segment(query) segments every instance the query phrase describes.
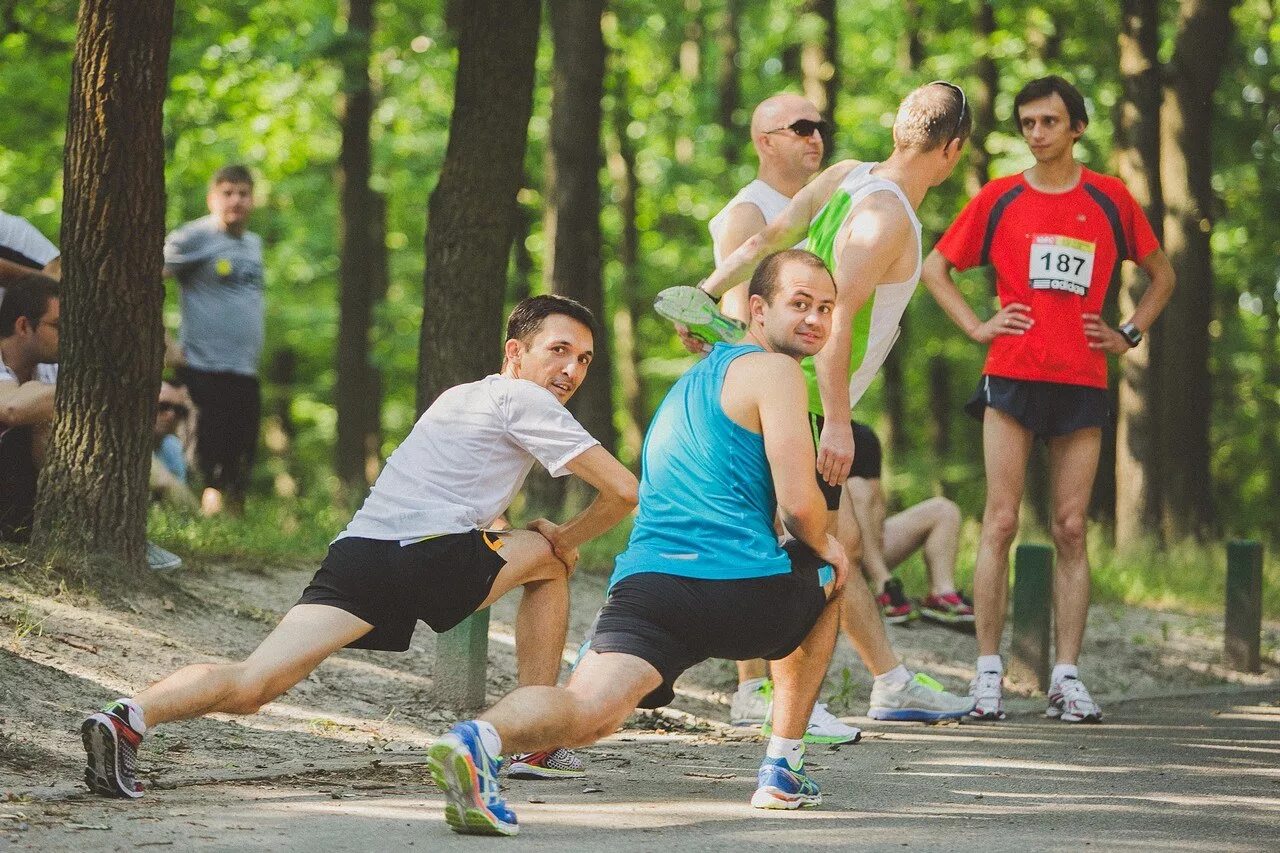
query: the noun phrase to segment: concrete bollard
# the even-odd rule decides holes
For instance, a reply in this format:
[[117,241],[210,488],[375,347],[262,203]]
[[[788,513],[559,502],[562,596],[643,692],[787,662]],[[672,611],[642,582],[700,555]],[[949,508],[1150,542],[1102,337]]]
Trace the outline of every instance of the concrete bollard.
[[1015,578],[1013,592],[1013,624],[1009,676],[1015,680],[1035,683],[1046,693],[1051,669],[1050,658],[1054,551],[1050,546],[1039,544],[1022,544],[1015,549]]
[[487,608],[471,615],[456,627],[438,636],[433,676],[434,688],[441,704],[456,710],[471,710],[481,708],[485,703],[489,614]]
[[1227,545],[1227,572],[1225,596],[1224,649],[1227,665],[1236,671],[1260,672],[1260,640],[1262,605],[1262,580],[1263,550],[1260,542],[1252,540],[1232,540]]

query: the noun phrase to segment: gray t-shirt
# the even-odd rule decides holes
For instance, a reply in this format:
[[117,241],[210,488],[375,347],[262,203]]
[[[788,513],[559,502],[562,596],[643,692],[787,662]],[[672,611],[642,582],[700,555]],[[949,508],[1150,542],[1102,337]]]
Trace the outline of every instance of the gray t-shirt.
[[264,338],[264,291],[262,241],[258,235],[247,231],[237,238],[218,228],[210,216],[181,226],[168,236],[164,248],[165,266],[172,271],[180,284],[181,325],[180,341],[188,366],[198,370],[256,376]]

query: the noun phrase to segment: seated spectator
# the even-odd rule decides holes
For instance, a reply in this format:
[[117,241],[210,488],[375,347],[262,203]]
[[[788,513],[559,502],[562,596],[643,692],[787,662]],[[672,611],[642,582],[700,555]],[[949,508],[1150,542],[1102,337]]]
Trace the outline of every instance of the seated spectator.
[[153,435],[153,451],[150,480],[153,497],[198,510],[199,502],[188,485],[184,438],[179,434],[186,432],[192,407],[184,386],[166,381],[161,384]]
[[[57,280],[33,271],[10,282],[0,306],[0,539],[22,542],[29,540],[35,502],[38,471],[43,462],[54,411],[54,391],[58,372],[60,308]],[[148,542],[147,548],[148,564],[153,570],[164,571],[180,567],[183,561],[175,555]]]
[[[846,485],[862,535],[863,552],[861,562],[864,575],[875,593],[885,620],[891,624],[904,623],[922,616],[939,624],[969,626],[975,621],[972,606],[956,588],[954,578],[961,514],[956,504],[944,497],[928,499],[886,519],[886,500],[881,481],[881,446],[878,438],[868,425],[854,423],[856,458]],[[905,596],[901,580],[892,576],[892,572],[916,550],[922,550],[929,577],[930,593],[917,604]]]

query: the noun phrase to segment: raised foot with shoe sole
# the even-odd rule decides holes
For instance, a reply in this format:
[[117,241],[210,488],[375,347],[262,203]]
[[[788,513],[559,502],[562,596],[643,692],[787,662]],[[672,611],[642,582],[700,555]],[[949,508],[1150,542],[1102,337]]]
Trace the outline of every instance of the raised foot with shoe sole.
[[[467,745],[454,733],[450,731],[428,749],[427,764],[432,779],[447,798],[444,813],[446,822],[454,832],[463,834],[505,836],[515,836],[519,830],[515,817],[496,794],[485,797],[480,781],[481,770],[477,766]],[[495,778],[491,786],[496,793],[497,783]]]

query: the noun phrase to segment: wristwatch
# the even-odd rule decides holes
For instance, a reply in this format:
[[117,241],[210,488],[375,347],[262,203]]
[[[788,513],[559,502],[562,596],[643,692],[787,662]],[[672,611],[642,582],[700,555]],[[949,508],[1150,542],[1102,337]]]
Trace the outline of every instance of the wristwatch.
[[1136,347],[1143,340],[1143,333],[1131,322],[1126,322],[1118,327],[1118,331],[1121,335],[1128,343],[1130,348]]

